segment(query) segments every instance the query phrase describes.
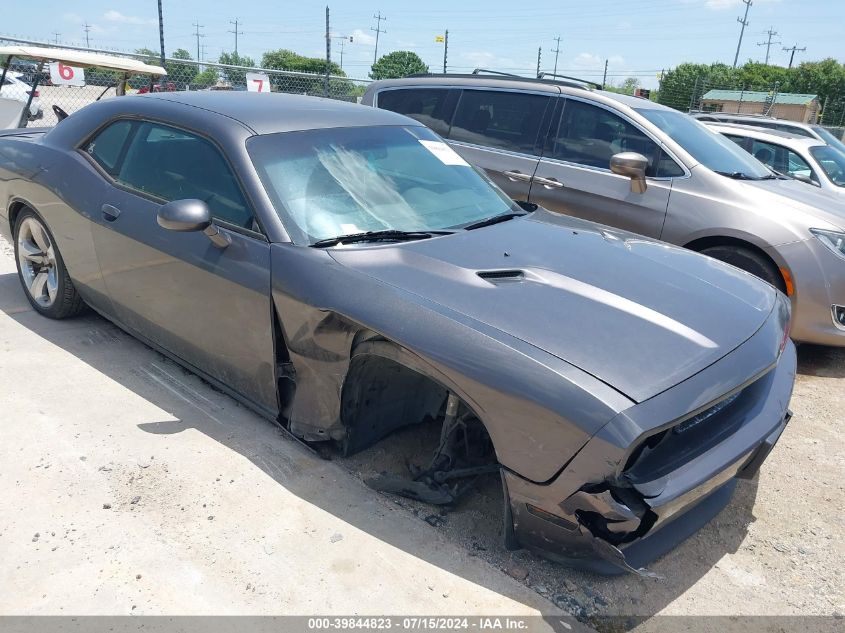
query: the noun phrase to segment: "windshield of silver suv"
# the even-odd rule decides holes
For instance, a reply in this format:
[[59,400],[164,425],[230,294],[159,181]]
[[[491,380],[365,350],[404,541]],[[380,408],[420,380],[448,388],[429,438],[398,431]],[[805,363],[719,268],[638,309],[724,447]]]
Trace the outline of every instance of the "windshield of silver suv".
[[700,122],[686,114],[670,110],[644,108],[635,110],[667,134],[699,162],[716,173],[735,179],[760,180],[776,177],[767,167],[727,138],[710,130]]

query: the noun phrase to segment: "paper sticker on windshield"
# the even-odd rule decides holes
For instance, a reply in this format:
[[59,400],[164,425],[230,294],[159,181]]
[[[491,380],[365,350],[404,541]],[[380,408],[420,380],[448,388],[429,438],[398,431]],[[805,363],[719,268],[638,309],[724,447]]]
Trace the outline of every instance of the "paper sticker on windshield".
[[419,142],[444,164],[449,165],[469,166],[465,160],[444,142],[440,141],[424,140],[419,140]]

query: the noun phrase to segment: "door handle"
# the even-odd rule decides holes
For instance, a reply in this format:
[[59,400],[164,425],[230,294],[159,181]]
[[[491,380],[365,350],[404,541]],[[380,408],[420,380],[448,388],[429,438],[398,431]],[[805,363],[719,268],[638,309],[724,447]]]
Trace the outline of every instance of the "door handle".
[[527,182],[531,180],[531,176],[523,173],[517,170],[512,170],[503,172],[503,175],[509,180],[513,182]]
[[534,182],[543,185],[547,189],[559,189],[564,187],[564,184],[558,180],[552,177],[551,178],[535,177],[534,178]]
[[105,220],[110,222],[116,220],[121,213],[120,209],[110,204],[103,204],[101,208],[102,215]]

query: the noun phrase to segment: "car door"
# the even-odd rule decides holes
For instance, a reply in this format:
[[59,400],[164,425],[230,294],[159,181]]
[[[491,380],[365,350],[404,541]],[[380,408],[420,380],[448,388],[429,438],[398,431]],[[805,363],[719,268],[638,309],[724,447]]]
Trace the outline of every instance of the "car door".
[[548,125],[551,106],[556,97],[547,93],[535,93],[522,91],[487,89],[464,89],[461,93],[448,134],[448,140],[455,150],[469,163],[481,169],[514,200],[528,200],[531,181],[539,161],[538,138]]
[[[159,123],[144,121],[119,121],[106,128],[82,147],[110,183],[99,214],[92,225],[93,240],[108,294],[120,323],[241,395],[271,415],[277,410],[270,283],[270,246],[259,230],[240,184],[218,146],[202,136]],[[163,202],[188,198],[205,200],[219,229],[231,240],[228,247],[220,249],[201,232],[174,232],[158,226],[157,213]],[[98,140],[109,133],[111,127],[129,125],[129,131],[119,154],[108,160],[99,155]]]
[[[668,205],[673,177],[684,175],[684,170],[653,140],[635,124],[609,108],[572,97],[560,98],[530,191],[530,200],[551,210],[620,228],[652,237],[660,237]],[[638,152],[649,160],[646,191],[642,193],[632,192],[631,179],[612,173],[609,166],[611,156],[621,152]]]

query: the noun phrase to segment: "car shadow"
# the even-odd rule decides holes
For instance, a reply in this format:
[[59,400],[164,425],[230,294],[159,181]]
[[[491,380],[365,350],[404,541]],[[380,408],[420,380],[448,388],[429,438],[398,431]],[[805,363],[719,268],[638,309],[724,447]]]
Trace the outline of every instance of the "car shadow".
[[[740,482],[730,504],[704,528],[649,567],[664,579],[657,580],[626,574],[609,578],[567,568],[525,551],[505,552],[500,541],[478,547],[476,552],[463,541],[470,557],[479,557],[508,572],[517,582],[491,571],[487,565],[467,564],[467,558],[451,556],[449,548],[438,547],[440,541],[453,538],[439,526],[423,525],[431,533],[431,543],[426,543],[385,519],[385,512],[405,513],[407,519],[424,522],[426,517],[368,488],[371,501],[363,505],[349,505],[334,487],[314,480],[313,469],[338,468],[332,475],[355,478],[339,458],[337,463],[327,462],[281,432],[275,425],[254,414],[239,415],[237,424],[226,423],[225,413],[207,404],[216,400],[227,403],[224,411],[239,407],[234,401],[92,312],[68,321],[52,321],[37,315],[27,304],[15,274],[0,274],[0,310],[16,323],[61,348],[144,399],[171,413],[175,421],[153,421],[138,426],[145,432],[157,434],[177,434],[193,428],[243,456],[285,489],[364,532],[431,564],[551,615],[563,609],[602,629],[625,630],[658,613],[700,580],[721,558],[740,549],[750,524],[754,521],[753,508],[757,492],[757,479]],[[474,523],[501,525],[501,504],[496,499]],[[803,364],[823,363],[828,356],[814,351]],[[148,375],[153,367],[164,368],[151,379]],[[290,468],[290,464],[306,464],[308,468]],[[525,591],[525,585],[537,592]]]
[[832,378],[840,378],[845,377],[845,348],[831,347],[807,344],[800,344],[798,348],[798,373],[802,375]]

